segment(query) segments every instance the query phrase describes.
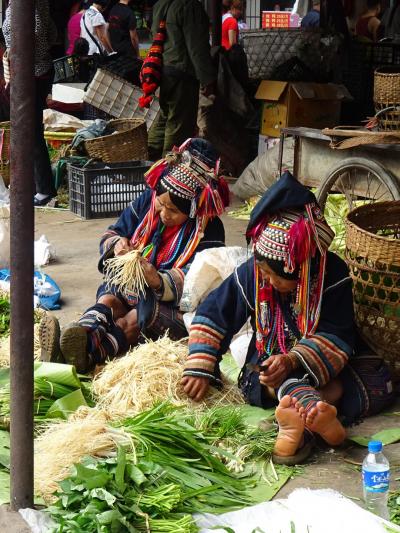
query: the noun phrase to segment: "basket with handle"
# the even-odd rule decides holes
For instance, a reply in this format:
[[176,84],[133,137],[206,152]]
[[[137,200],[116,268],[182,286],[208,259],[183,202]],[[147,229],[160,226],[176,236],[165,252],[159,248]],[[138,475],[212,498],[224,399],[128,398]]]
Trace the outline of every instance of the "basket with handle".
[[353,282],[354,306],[356,323],[362,337],[375,352],[384,358],[391,368],[394,376],[400,381],[400,201],[391,201],[368,204],[357,208],[348,214],[346,221],[346,250],[345,254]]
[[134,160],[147,160],[147,153],[148,149],[147,142],[147,129],[145,121],[141,119],[114,119],[107,124],[116,131],[112,134],[85,141],[85,147],[90,158],[102,161],[108,163],[133,161]]
[[10,182],[10,121],[6,122],[0,122],[0,173],[6,186],[8,186]]
[[379,125],[379,129],[384,130],[400,130],[400,66],[397,67],[384,67],[376,69],[374,75],[374,101],[376,113],[378,114]]

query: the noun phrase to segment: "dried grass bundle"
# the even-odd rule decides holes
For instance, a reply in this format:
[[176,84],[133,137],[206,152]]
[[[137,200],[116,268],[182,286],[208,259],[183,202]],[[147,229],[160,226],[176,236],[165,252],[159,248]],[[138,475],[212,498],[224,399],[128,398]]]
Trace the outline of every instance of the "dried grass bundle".
[[137,296],[144,295],[146,288],[148,285],[144,275],[144,273],[141,261],[142,257],[140,250],[134,250],[122,255],[120,255],[106,260],[104,264],[104,271],[108,286],[114,285],[118,287],[121,292],[125,292],[137,295]]
[[98,406],[114,418],[121,418],[135,415],[153,406],[155,402],[168,400],[175,405],[195,407],[203,407],[217,404],[222,405],[244,403],[242,396],[237,386],[226,380],[222,392],[211,387],[207,396],[203,402],[196,403],[187,398],[180,383],[184,364],[188,350],[186,341],[172,341],[169,337],[165,336],[156,341],[150,341],[138,346],[124,357],[109,362],[101,372],[95,377],[92,390],[98,399]]
[[45,425],[42,432],[35,440],[35,493],[42,497],[48,503],[55,499],[53,494],[58,488],[57,482],[67,477],[73,464],[79,462],[84,456],[105,457],[115,455],[117,446],[120,445],[133,447],[132,438],[122,429],[114,429],[107,425],[108,418],[106,414],[96,409],[83,408],[78,410],[68,421],[52,421]]
[[[0,338],[0,368],[5,367],[10,367],[10,336],[8,335]],[[39,331],[39,324],[34,324],[34,359],[39,361],[40,357],[40,350],[41,352],[38,333]],[[37,310],[35,310],[35,321],[36,317]]]

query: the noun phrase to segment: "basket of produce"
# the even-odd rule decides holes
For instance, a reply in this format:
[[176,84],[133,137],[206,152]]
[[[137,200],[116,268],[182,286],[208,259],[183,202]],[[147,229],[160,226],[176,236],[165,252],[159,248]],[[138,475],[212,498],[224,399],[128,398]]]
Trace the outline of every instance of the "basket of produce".
[[352,279],[356,322],[362,337],[372,349],[382,356],[389,365],[395,377],[400,380],[400,201],[374,203],[361,206],[349,213],[346,220],[346,260],[349,266]]
[[8,186],[10,182],[10,122],[0,122],[0,173],[6,186]]
[[376,69],[374,75],[374,99],[375,109],[378,116],[380,130],[400,130],[400,67],[396,67],[385,67]]
[[111,134],[92,139],[85,142],[85,147],[90,158],[99,160],[108,163],[133,161],[134,160],[147,160],[147,129],[145,121],[140,119],[116,119],[109,121],[108,126],[115,131]]

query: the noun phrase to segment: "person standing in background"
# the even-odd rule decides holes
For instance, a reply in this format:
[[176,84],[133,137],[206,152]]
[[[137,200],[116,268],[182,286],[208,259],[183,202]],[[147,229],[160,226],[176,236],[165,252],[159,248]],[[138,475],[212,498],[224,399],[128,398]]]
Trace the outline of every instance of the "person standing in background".
[[95,0],[91,6],[87,9],[82,18],[80,24],[81,32],[81,36],[87,40],[89,44],[89,55],[99,54],[112,53],[113,51],[108,32],[108,27],[102,13],[108,5],[108,0]]
[[66,53],[68,55],[72,55],[73,53],[75,42],[80,38],[81,34],[81,20],[86,10],[90,7],[90,2],[87,0],[80,2],[79,11],[72,15],[68,23],[67,32],[68,30],[68,47]]
[[[47,97],[51,91],[54,74],[52,57],[50,51],[57,38],[57,32],[54,24],[50,16],[48,0],[36,0],[35,17],[35,128],[34,175],[36,191],[34,202],[34,206],[44,206],[57,194],[54,185],[53,176],[47,146],[44,138],[43,111],[47,105]],[[3,23],[3,31],[7,49],[11,47],[11,18],[12,0],[6,11],[5,19]]]
[[229,10],[222,16],[222,39],[221,43],[224,48],[228,50],[234,45],[238,43],[239,33],[239,28],[238,21],[242,16],[242,4],[241,0],[232,0]]
[[209,19],[201,3],[197,0],[158,0],[153,9],[153,16],[152,35],[156,35],[161,21],[166,20],[166,38],[164,45],[162,57],[163,61],[162,76],[160,84],[160,112],[157,119],[149,131],[149,155],[152,160],[156,160],[176,146],[180,145],[195,134],[197,127],[197,117],[200,85],[204,95],[209,96],[214,93],[216,77],[216,71],[212,62],[210,51]]
[[362,15],[358,18],[355,29],[355,32],[358,37],[362,37],[370,40],[376,42],[378,39],[378,30],[381,23],[378,17],[381,11],[381,7],[380,0],[367,0],[366,9]]
[[114,50],[122,55],[138,57],[139,55],[139,41],[136,26],[136,18],[132,10],[129,6],[132,0],[120,0],[111,10],[108,18],[109,28],[109,32],[111,44]]
[[320,0],[312,0],[312,8],[304,17],[301,22],[301,27],[305,29],[308,28],[318,28],[320,25]]

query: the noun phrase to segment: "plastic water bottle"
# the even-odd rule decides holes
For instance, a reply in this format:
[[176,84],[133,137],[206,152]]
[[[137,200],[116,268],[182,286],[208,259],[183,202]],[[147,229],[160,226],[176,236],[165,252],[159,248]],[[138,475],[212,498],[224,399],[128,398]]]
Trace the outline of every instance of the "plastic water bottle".
[[367,509],[377,515],[385,519],[389,519],[389,514],[387,505],[389,485],[390,475],[389,463],[382,451],[382,442],[378,441],[370,441],[368,445],[368,454],[363,462],[362,470],[364,498]]

